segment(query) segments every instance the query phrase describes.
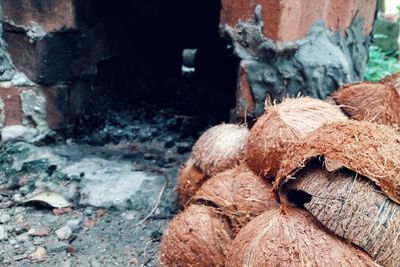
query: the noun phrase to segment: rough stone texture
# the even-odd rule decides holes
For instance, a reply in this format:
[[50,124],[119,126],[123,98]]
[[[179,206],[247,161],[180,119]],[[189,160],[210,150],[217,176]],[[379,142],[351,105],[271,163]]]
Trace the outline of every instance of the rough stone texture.
[[[0,27],[0,81],[4,81],[11,80],[14,74],[15,74],[15,70],[13,69],[11,61],[7,51],[7,46],[4,40],[3,36],[4,34],[3,25],[1,22]],[[0,4],[0,15],[2,12],[2,8]]]
[[1,2],[3,14],[2,21],[11,25],[25,29],[27,29],[35,25],[39,25],[45,32],[51,32],[73,30],[77,28],[77,21],[74,2],[73,0],[64,0],[60,1],[48,0],[4,0]]
[[4,101],[1,98],[0,100],[0,128],[4,127],[5,117],[4,111],[5,111]]
[[319,98],[325,98],[334,90],[343,84],[362,79],[368,53],[369,38],[375,11],[376,1],[372,0],[367,2],[361,1],[321,1],[317,4],[312,1],[285,1],[266,0],[262,1],[223,1],[223,7],[221,15],[221,35],[232,41],[237,56],[241,59],[237,89],[237,102],[232,114],[232,118],[241,118],[245,114],[249,117],[256,117],[262,113],[265,98],[278,100],[287,95],[295,96],[299,93]]
[[29,125],[35,128],[47,128],[46,113],[46,100],[42,94],[37,90],[25,90],[20,93],[21,105],[22,110],[23,114],[23,118],[22,125]]
[[1,120],[1,124],[4,128],[2,134],[4,138],[20,137],[33,138],[36,134],[38,138],[50,133],[47,122],[46,103],[46,99],[44,96],[40,87],[34,86],[30,87],[26,86],[11,86],[9,87],[0,87],[0,100],[2,104]]

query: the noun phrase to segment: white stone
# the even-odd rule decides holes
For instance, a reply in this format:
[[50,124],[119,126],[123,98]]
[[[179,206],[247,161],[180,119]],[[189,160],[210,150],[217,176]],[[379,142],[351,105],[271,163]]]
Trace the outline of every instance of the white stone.
[[2,225],[0,225],[0,240],[6,240],[8,239],[8,235],[6,230],[4,226]]
[[0,223],[5,224],[9,222],[10,220],[11,222],[11,216],[9,214],[5,213],[4,213],[0,215]]
[[67,240],[71,237],[72,233],[72,229],[68,226],[65,226],[59,229],[55,232],[57,236],[60,240]]

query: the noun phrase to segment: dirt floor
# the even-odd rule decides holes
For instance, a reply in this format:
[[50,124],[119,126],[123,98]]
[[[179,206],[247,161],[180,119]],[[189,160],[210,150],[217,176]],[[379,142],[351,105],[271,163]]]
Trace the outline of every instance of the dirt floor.
[[[74,138],[59,137],[55,136],[34,144],[21,141],[6,142],[2,145],[0,155],[0,266],[157,266],[158,252],[162,235],[169,221],[178,211],[177,201],[174,186],[179,165],[188,158],[192,146],[199,133],[207,126],[207,122],[200,123],[198,118],[177,114],[172,110],[164,110],[141,105],[124,110],[108,111],[82,116],[73,134]],[[33,201],[24,202],[40,192],[56,192],[72,204],[72,208],[56,209],[43,202]]]

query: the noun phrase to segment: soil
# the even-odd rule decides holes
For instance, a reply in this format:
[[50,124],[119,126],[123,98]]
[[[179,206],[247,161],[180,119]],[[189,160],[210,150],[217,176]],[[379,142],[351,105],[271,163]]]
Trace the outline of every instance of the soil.
[[[206,119],[188,116],[169,109],[161,109],[143,104],[111,110],[106,108],[102,111],[90,112],[81,116],[71,136],[54,136],[35,144],[19,141],[10,141],[2,144],[0,158],[0,266],[157,266],[158,252],[162,235],[170,219],[179,211],[176,193],[174,189],[177,171],[181,163],[188,158],[192,146],[201,131],[212,123]],[[71,208],[54,208],[43,202],[31,202],[23,203],[25,199],[44,191],[57,192],[71,204]],[[43,253],[33,253],[39,249]]]

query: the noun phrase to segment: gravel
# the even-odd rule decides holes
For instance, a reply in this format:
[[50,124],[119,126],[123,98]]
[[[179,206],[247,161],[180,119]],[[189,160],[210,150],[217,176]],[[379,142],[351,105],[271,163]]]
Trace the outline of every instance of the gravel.
[[[52,266],[157,266],[157,257],[161,238],[170,220],[178,211],[178,204],[174,190],[175,180],[180,164],[189,157],[190,149],[201,130],[191,122],[191,118],[177,117],[172,111],[157,110],[157,113],[145,114],[145,109],[139,107],[128,112],[106,113],[103,122],[97,124],[96,128],[81,128],[77,137],[40,146],[18,141],[4,143],[0,150],[0,188],[4,188],[5,192],[0,191],[0,265],[21,267]],[[72,204],[72,208],[56,209],[44,203],[22,203],[24,199],[44,191],[53,191],[59,193]],[[165,182],[165,175],[169,180],[155,214],[138,227],[133,226],[147,216],[154,206],[156,198]],[[83,121],[81,127],[87,127]]]

